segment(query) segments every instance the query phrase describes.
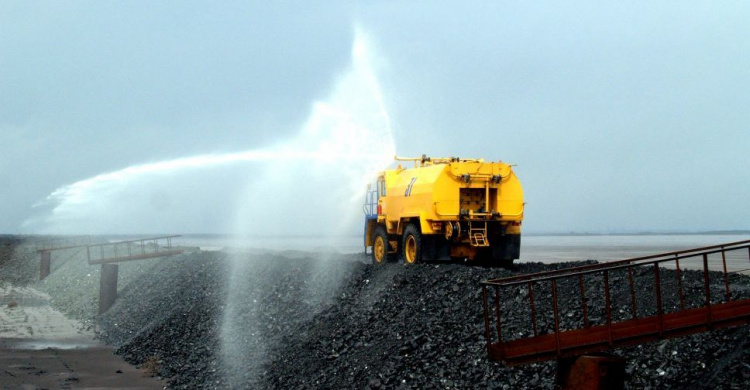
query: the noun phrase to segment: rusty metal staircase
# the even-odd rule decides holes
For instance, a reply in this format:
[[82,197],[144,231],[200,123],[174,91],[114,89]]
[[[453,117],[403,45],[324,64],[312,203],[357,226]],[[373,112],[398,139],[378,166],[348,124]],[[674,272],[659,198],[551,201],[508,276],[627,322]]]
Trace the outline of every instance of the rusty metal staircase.
[[[570,358],[632,345],[750,323],[750,301],[746,276],[727,271],[727,258],[736,261],[750,261],[750,240],[738,242],[527,275],[484,281],[482,287],[487,351],[489,358],[511,365],[554,359]],[[517,323],[529,324],[526,328],[513,328],[510,317]],[[594,305],[597,299],[604,305]]]

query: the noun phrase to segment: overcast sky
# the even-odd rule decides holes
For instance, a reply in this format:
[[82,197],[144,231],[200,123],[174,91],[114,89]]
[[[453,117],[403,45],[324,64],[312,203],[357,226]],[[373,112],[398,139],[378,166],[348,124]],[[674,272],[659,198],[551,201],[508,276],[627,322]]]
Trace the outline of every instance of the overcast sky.
[[[750,3],[743,1],[625,2],[615,5],[598,2],[394,2],[234,2],[0,1],[0,233],[35,233],[57,230],[39,223],[50,208],[34,207],[60,187],[130,166],[207,154],[238,153],[296,140],[314,115],[315,103],[332,99],[345,75],[352,71],[355,30],[365,31],[371,48],[373,65],[399,154],[474,157],[513,162],[528,201],[524,225],[527,232],[616,232],[750,229]],[[253,164],[208,168],[179,176],[181,189],[167,178],[145,197],[149,204],[139,205],[137,196],[125,196],[117,224],[104,217],[105,210],[88,210],[81,218],[103,222],[78,224],[70,233],[232,233],[238,198],[250,188],[259,191],[257,170],[268,180],[270,169]],[[312,193],[284,200],[297,203],[292,217],[284,213],[284,203],[266,207],[276,219],[256,223],[274,225],[268,232],[281,233],[289,222],[299,234],[316,232],[317,213],[326,214],[326,192],[310,185]],[[306,188],[306,176],[269,185],[286,193]],[[356,221],[353,235],[362,227]]]

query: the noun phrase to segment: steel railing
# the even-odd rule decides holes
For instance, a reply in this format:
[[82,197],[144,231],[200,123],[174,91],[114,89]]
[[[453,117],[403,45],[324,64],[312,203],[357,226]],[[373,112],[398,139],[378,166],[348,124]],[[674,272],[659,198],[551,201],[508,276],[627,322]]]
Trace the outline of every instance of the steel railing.
[[[727,256],[750,258],[750,240],[731,243],[546,272],[484,281],[482,287],[486,341],[489,357],[511,365],[594,352],[666,338],[680,336],[750,322],[750,301],[746,292],[750,283],[748,277],[727,271]],[[699,270],[685,270],[680,264],[695,257],[700,265]],[[714,271],[708,265],[720,262]],[[626,284],[627,288],[614,288],[620,283]],[[674,266],[673,271],[664,266]]]
[[89,264],[100,264],[167,256],[184,253],[183,249],[175,249],[172,245],[172,239],[181,236],[177,235],[156,237],[92,245],[87,246],[87,257]]
[[363,211],[365,215],[366,219],[376,219],[377,217],[378,192],[375,190],[373,191],[366,191],[366,197],[365,202],[363,206]]

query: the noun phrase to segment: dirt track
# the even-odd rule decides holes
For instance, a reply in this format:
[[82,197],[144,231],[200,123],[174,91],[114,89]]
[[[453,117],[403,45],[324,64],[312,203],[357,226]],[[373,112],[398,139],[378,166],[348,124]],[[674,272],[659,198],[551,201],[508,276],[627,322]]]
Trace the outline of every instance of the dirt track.
[[113,353],[113,348],[104,346],[69,349],[50,348],[38,350],[16,349],[17,340],[0,339],[0,367],[4,367],[0,373],[0,389],[80,389],[84,388],[119,389],[162,389],[167,383],[152,377],[144,377],[143,371],[129,364]]

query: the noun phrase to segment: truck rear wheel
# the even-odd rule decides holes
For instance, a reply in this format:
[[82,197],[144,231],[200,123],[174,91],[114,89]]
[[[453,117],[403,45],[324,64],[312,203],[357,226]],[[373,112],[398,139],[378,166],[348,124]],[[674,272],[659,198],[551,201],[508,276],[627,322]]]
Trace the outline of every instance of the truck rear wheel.
[[409,223],[404,231],[402,248],[403,248],[404,263],[409,264],[417,263],[422,261],[422,236],[418,226]]
[[511,268],[513,264],[514,259],[518,259],[520,256],[520,241],[521,237],[520,234],[507,234],[505,235],[499,235],[493,238],[492,255],[492,260],[494,264],[507,268]]
[[388,259],[388,240],[387,233],[382,226],[378,226],[375,230],[373,235],[372,256],[372,263],[379,265],[385,263]]

